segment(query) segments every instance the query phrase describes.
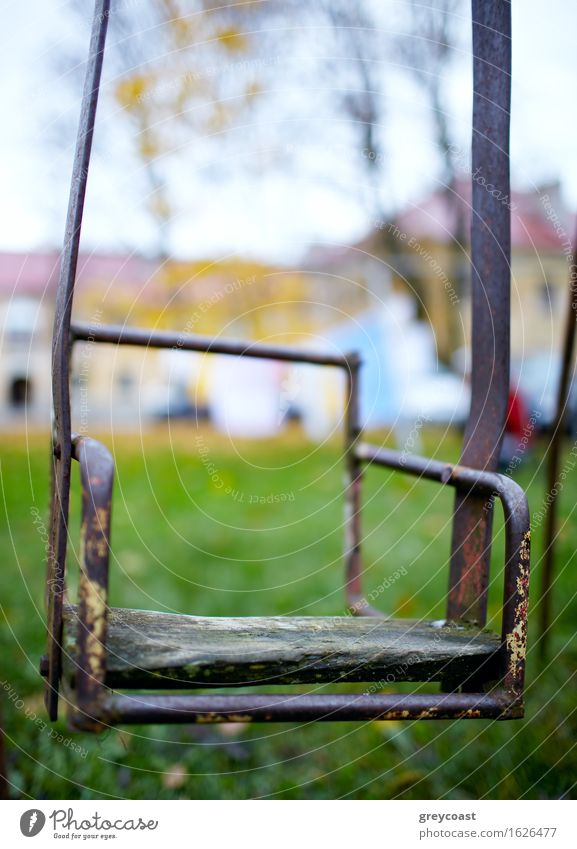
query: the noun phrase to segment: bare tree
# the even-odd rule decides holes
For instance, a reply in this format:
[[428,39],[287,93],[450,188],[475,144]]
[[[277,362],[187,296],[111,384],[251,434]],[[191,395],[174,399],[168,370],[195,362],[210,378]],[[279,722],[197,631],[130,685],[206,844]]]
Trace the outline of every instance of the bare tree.
[[[431,108],[437,141],[443,157],[442,179],[448,187],[453,185],[454,169],[450,153],[450,126],[443,104],[444,71],[451,61],[456,28],[454,17],[462,0],[436,0],[432,6],[422,6],[414,0],[406,0],[406,31],[399,34],[387,31],[386,12],[373,0],[263,0],[251,3],[221,5],[215,0],[142,0],[137,7],[132,2],[118,3],[111,14],[107,66],[116,83],[115,96],[129,125],[135,153],[141,158],[148,183],[150,211],[158,225],[160,253],[167,253],[173,200],[173,187],[167,166],[174,158],[184,166],[191,139],[211,138],[211,144],[226,144],[226,129],[252,110],[263,138],[270,134],[267,147],[284,151],[276,163],[283,171],[296,166],[286,142],[291,131],[302,136],[290,141],[325,144],[327,135],[340,133],[353,154],[352,161],[358,175],[358,198],[370,218],[394,214],[385,190],[390,176],[385,148],[387,124],[387,62],[396,57],[424,90]],[[289,60],[295,44],[307,58],[306,69]],[[277,91],[292,84],[299,96],[283,102]],[[71,0],[84,22],[87,14],[85,0]],[[324,167],[329,157],[316,156],[316,162]],[[263,170],[258,156],[253,157],[261,174]],[[280,120],[268,120],[274,109]]]
[[[455,290],[460,297],[466,285],[469,264],[466,249],[468,239],[465,229],[464,205],[460,195],[458,183],[459,169],[454,157],[449,117],[443,101],[445,75],[452,61],[459,38],[460,13],[463,8],[463,0],[435,0],[434,5],[426,6],[416,0],[409,0],[407,9],[409,26],[407,36],[398,40],[399,54],[426,95],[430,107],[437,146],[442,160],[442,166],[439,178],[443,186],[443,194],[451,223],[451,261],[447,272],[452,281]],[[455,310],[448,312],[450,337],[459,339],[460,319]]]
[[459,19],[458,13],[463,7],[463,0],[435,0],[434,4],[426,6],[416,0],[407,0],[408,32],[396,40],[397,51],[405,66],[414,77],[425,93],[431,110],[436,141],[443,162],[441,181],[448,187],[453,187],[455,178],[455,165],[451,151],[451,134],[448,115],[443,102],[444,75],[451,63],[458,41]]
[[[251,16],[249,6],[239,15],[211,0],[143,0],[136,5],[131,2],[114,4],[109,13],[106,61],[107,76],[114,81],[114,98],[122,116],[126,118],[134,153],[140,160],[147,184],[148,209],[157,226],[159,255],[167,255],[169,250],[173,189],[167,167],[174,156],[181,157],[192,139],[197,139],[231,125],[250,105],[258,89],[255,63],[250,61],[253,49],[252,40],[238,28],[248,23]],[[80,52],[87,48],[77,40],[66,58],[67,64],[77,70],[69,78],[79,87],[85,58]],[[87,31],[91,9],[84,0],[71,0],[78,23]],[[97,134],[96,143],[106,145],[107,141]],[[107,150],[107,155],[116,156],[115,150]]]

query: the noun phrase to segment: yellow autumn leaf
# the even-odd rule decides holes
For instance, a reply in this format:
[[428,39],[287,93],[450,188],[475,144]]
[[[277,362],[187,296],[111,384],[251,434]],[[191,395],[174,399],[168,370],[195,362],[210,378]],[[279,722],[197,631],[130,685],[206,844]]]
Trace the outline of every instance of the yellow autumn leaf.
[[122,107],[131,110],[138,108],[146,99],[148,94],[153,86],[153,81],[141,74],[134,74],[121,80],[117,85],[115,94],[118,101]]
[[246,50],[248,45],[247,38],[240,32],[231,28],[224,28],[216,32],[216,37],[220,43],[222,43],[225,48],[231,52],[241,52]]
[[139,152],[142,158],[146,160],[151,160],[158,156],[160,152],[160,148],[156,141],[149,134],[143,133],[139,139]]

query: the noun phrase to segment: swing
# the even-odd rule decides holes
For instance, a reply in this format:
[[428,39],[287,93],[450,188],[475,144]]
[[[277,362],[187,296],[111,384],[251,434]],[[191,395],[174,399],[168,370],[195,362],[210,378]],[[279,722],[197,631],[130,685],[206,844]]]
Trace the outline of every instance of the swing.
[[[509,381],[510,211],[501,199],[509,196],[510,4],[504,0],[473,0],[474,101],[472,147],[472,172],[485,174],[499,191],[489,194],[485,183],[473,180],[472,244],[472,401],[459,465],[403,454],[363,442],[359,421],[358,396],[361,365],[358,355],[328,355],[296,349],[115,326],[90,327],[71,319],[83,208],[110,0],[96,0],[55,313],[53,344],[53,393],[54,427],[52,446],[51,535],[47,568],[48,650],[40,665],[46,680],[46,702],[50,719],[56,720],[60,688],[64,688],[71,727],[94,732],[117,724],[260,721],[369,720],[484,718],[505,719],[522,718],[529,572],[529,514],[525,493],[514,481],[496,472],[507,407]],[[346,491],[345,587],[350,616],[211,618],[108,607],[107,599],[110,543],[110,516],[114,463],[107,449],[92,439],[72,433],[70,405],[70,357],[75,342],[85,342],[163,348],[303,363],[344,371],[346,378],[345,455]],[[360,509],[363,470],[368,464],[390,469],[455,488],[447,616],[443,621],[389,619],[364,603],[362,585]],[[500,634],[485,631],[494,499],[501,501],[505,519],[504,599]],[[70,485],[73,463],[78,465],[82,490],[81,560],[78,604],[65,604],[64,592]],[[382,693],[382,681],[440,682],[439,692]],[[374,683],[362,692],[302,692],[303,684]],[[282,692],[247,694],[244,688],[263,684],[299,686]],[[218,687],[243,688],[243,692],[219,694]]]

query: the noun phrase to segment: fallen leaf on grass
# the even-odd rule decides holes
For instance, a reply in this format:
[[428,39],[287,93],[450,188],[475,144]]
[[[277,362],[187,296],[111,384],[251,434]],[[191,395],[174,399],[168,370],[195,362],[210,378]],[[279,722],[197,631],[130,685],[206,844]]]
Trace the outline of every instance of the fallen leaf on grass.
[[178,789],[182,787],[186,781],[188,773],[184,765],[180,763],[176,763],[163,772],[162,777],[162,782],[163,786],[169,789]]

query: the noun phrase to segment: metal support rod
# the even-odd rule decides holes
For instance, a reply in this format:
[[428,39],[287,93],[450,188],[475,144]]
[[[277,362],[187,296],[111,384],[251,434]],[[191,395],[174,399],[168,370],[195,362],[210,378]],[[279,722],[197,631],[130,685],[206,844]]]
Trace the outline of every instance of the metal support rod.
[[165,331],[109,325],[102,325],[95,327],[87,323],[74,323],[71,328],[72,340],[156,348],[163,348],[264,359],[340,367],[349,371],[349,355],[331,354],[292,347],[276,346],[258,342],[251,342],[222,338],[188,334],[174,331]]
[[62,609],[64,587],[70,483],[71,441],[69,370],[71,312],[78,259],[82,218],[106,35],[110,4],[109,0],[96,0],[73,169],[53,328],[52,359],[52,386],[55,429],[53,447],[53,498],[51,506],[50,544],[48,554],[48,650],[49,672],[45,697],[49,716],[53,721],[57,716],[59,679],[61,670]]
[[359,381],[361,361],[357,354],[349,356],[349,369],[347,375],[347,394],[345,436],[346,485],[344,526],[345,532],[344,546],[345,572],[345,590],[347,607],[353,615],[381,615],[378,611],[371,607],[362,595],[361,523],[361,501],[362,465],[356,453],[356,448],[361,435],[359,400]]
[[108,616],[108,587],[112,490],[114,477],[114,461],[107,449],[95,440],[83,437],[73,437],[73,457],[79,462],[82,491],[81,549],[77,646],[76,692],[78,705],[93,704],[102,696],[106,672],[106,647]]
[[476,719],[481,718],[503,719],[521,718],[523,709],[511,701],[504,691],[491,694],[417,694],[403,695],[381,694],[280,694],[209,696],[175,695],[113,695],[105,701],[101,718],[103,725],[166,722],[172,723],[267,722],[402,720]]
[[[473,210],[471,234],[472,307],[472,344],[471,405],[460,462],[466,466],[493,471],[497,468],[507,412],[509,381],[510,265],[510,218],[509,143],[511,68],[511,9],[508,0],[472,0],[473,23],[474,85],[472,155],[472,204]],[[458,494],[455,503],[447,617],[451,619],[462,619],[484,625],[486,619],[491,543],[492,510],[487,508],[483,499]]]
[[[574,366],[575,339],[577,320],[577,264],[574,250],[572,254],[569,279],[569,293],[563,341],[562,364],[557,395],[556,409],[552,435],[547,455],[547,497],[549,504],[546,520],[543,545],[544,549],[539,616],[539,651],[542,661],[546,658],[548,649],[552,607],[552,588],[554,567],[555,536],[557,520],[557,504],[559,464],[566,420],[571,376]],[[577,246],[577,235],[574,244]]]

